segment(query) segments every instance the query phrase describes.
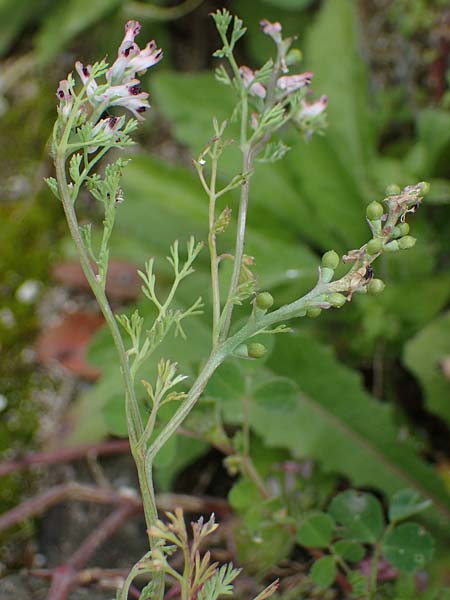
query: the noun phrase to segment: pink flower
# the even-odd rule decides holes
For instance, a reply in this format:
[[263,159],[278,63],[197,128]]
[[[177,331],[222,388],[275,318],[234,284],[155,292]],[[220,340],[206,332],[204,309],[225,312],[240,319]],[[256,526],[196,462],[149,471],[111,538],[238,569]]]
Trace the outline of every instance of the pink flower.
[[299,117],[314,117],[319,115],[324,112],[328,104],[328,100],[327,96],[323,95],[320,99],[314,102],[309,103],[305,100],[300,101],[302,107],[299,113]]
[[136,73],[143,74],[147,69],[156,64],[162,59],[163,55],[162,50],[157,48],[154,40],[148,43],[142,51],[134,40],[140,30],[140,24],[136,21],[128,21],[125,26],[125,35],[118,51],[118,57],[106,74],[107,81],[115,85],[125,83],[131,79],[135,78]]
[[162,57],[162,51],[157,49],[154,41],[149,42],[142,51],[134,40],[140,29],[140,24],[136,21],[128,21],[125,27],[125,35],[119,47],[118,57],[106,74],[107,85],[99,85],[91,75],[92,69],[91,65],[84,65],[77,60],[75,66],[82,82],[86,87],[86,92],[89,102],[94,106],[103,105],[105,109],[111,106],[120,106],[132,112],[136,118],[142,119],[141,114],[150,106],[148,102],[148,93],[141,91],[140,83],[135,74],[143,74],[147,69],[160,61]]
[[[92,139],[96,138],[98,142],[104,145],[114,140],[125,122],[125,116],[119,117],[109,117],[101,120],[96,124],[92,130]],[[95,152],[99,146],[88,146],[88,152],[91,153]],[[97,138],[101,136],[101,140]]]
[[73,105],[72,84],[67,80],[62,80],[59,84],[56,94],[60,102],[60,110],[63,117],[66,121],[70,113]]
[[278,88],[284,91],[288,94],[292,92],[307,86],[310,84],[314,73],[308,72],[304,72],[306,73],[300,74],[283,76],[278,79],[277,84]]
[[241,66],[239,69],[245,89],[249,89],[250,94],[257,96],[261,98],[265,98],[266,94],[266,90],[264,86],[260,82],[252,83],[255,79],[255,75],[254,71],[250,68],[246,66]]
[[260,20],[260,25],[262,32],[271,37],[277,44],[281,43],[282,39],[281,35],[282,29],[282,25],[278,22],[272,23],[266,19]]
[[[95,107],[101,104],[105,104],[105,109],[110,106],[121,106],[131,111],[137,119],[142,119],[141,114],[150,107],[148,100],[149,94],[141,91],[140,83],[138,79],[132,79],[120,85],[112,85],[103,90],[103,85],[99,93],[99,87],[96,81],[92,80],[88,83],[86,92],[89,100]],[[90,78],[91,66],[85,66],[78,61],[75,66],[78,73],[83,83],[86,84]]]

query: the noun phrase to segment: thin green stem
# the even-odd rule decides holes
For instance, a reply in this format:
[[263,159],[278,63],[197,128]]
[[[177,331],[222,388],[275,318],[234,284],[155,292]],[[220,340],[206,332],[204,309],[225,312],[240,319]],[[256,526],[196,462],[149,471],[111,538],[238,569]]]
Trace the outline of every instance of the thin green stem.
[[189,414],[199,398],[211,376],[228,355],[221,347],[218,347],[209,357],[197,378],[183,403],[156,438],[148,449],[146,458],[147,464],[151,464],[159,451],[175,432]]
[[80,233],[77,218],[73,206],[66,176],[64,153],[60,152],[56,159],[56,169],[59,191],[71,235],[74,241],[83,271],[95,295],[101,310],[110,329],[118,354],[125,383],[130,427],[130,437],[132,442],[136,442],[143,430],[142,422],[129,369],[128,361],[122,338],[115,319],[108,301],[99,281],[94,273],[82,238]]
[[[249,192],[250,182],[248,177],[242,184],[241,191],[235,244],[234,261],[233,270],[227,298],[221,318],[222,324],[220,335],[220,340],[224,341],[227,337],[230,329],[233,310],[241,272],[245,243],[245,238],[249,197]],[[250,172],[253,167],[253,154],[250,147],[245,147],[243,154],[243,173]]]
[[[59,145],[55,163],[58,184],[60,195],[70,232],[76,247],[79,259],[84,273],[96,298],[112,336],[118,355],[125,386],[125,404],[131,449],[137,468],[146,521],[148,530],[155,523],[158,517],[152,479],[152,470],[145,460],[145,454],[138,450],[138,442],[142,435],[144,430],[137,400],[135,393],[134,384],[121,334],[105,293],[99,281],[94,273],[82,238],[67,181],[65,166],[65,156],[66,150],[64,145]],[[162,599],[164,592],[164,575],[157,572],[154,576],[157,592],[154,599]],[[150,545],[153,550],[155,546],[155,541],[149,536]]]
[[[371,564],[369,579],[369,591],[368,600],[374,600],[377,589],[378,570],[379,562],[381,557],[382,545],[382,539],[374,546],[374,552],[372,557]],[[390,533],[394,526],[394,523],[390,523],[385,530],[383,534],[383,538]]]
[[210,256],[210,266],[212,293],[213,316],[212,339],[212,344],[213,350],[217,346],[219,339],[219,327],[221,304],[220,297],[219,276],[218,267],[219,263],[218,259],[216,241],[215,223],[216,219],[216,198],[217,162],[217,157],[213,154],[212,159],[210,185],[208,186],[209,194],[209,225],[208,244]]

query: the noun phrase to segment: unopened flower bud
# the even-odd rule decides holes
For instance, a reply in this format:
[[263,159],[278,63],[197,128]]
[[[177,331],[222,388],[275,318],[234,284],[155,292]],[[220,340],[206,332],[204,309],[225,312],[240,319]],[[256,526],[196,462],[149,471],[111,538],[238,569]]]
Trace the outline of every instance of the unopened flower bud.
[[369,241],[366,246],[367,253],[372,256],[378,253],[382,250],[383,245],[382,241],[378,238]]
[[262,344],[257,342],[253,342],[253,343],[248,344],[248,355],[249,357],[257,359],[257,358],[261,358],[266,354],[267,350],[267,348]]
[[326,301],[334,307],[339,308],[343,306],[346,302],[347,301],[346,297],[342,294],[335,292],[330,294],[326,297]]
[[246,344],[241,344],[235,349],[233,354],[236,356],[240,357],[244,357],[244,358],[248,357],[248,348]]
[[322,266],[333,270],[336,269],[339,264],[340,258],[338,254],[333,250],[330,250],[325,253],[322,257]]
[[384,213],[384,209],[381,203],[377,202],[378,201],[373,201],[367,206],[366,211],[367,218],[372,221],[376,220],[381,218]]
[[394,184],[391,184],[386,187],[386,195],[396,195],[400,194],[401,191],[399,186]]
[[429,192],[430,188],[430,184],[429,183],[424,181],[425,182],[421,182],[417,185],[420,187],[420,191],[421,195],[425,195]]
[[395,226],[392,230],[390,236],[395,239],[401,236],[401,232],[399,226]]
[[385,288],[385,283],[380,279],[375,278],[371,280],[367,286],[367,291],[372,295],[376,295],[382,293]]
[[395,252],[399,250],[400,249],[398,240],[393,240],[384,245],[384,250],[388,252]]
[[321,267],[320,272],[321,283],[327,283],[331,282],[334,276],[334,269],[333,269],[326,267]]
[[286,57],[286,65],[288,66],[292,66],[297,64],[300,63],[303,58],[303,54],[302,53],[299,49],[295,48],[289,51]]
[[320,307],[312,307],[307,310],[306,316],[310,318],[316,318],[320,315],[322,311]]
[[416,243],[417,239],[409,235],[406,235],[398,240],[398,244],[400,249],[404,250],[412,248]]
[[397,226],[400,232],[400,235],[403,236],[407,235],[409,233],[410,229],[410,228],[409,224],[405,222],[406,223],[402,223]]
[[225,458],[223,462],[226,469],[228,473],[231,477],[235,477],[239,474],[241,469],[242,459],[237,455],[230,455]]
[[262,292],[256,295],[256,303],[257,307],[263,310],[267,310],[271,308],[274,302],[274,299],[272,295],[268,292]]

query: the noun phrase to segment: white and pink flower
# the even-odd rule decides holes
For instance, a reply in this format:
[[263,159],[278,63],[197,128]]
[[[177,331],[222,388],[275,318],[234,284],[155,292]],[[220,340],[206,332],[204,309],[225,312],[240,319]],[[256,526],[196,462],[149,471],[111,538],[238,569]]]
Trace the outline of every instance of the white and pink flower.
[[[125,122],[125,116],[116,117],[112,116],[101,120],[96,124],[92,130],[91,137],[104,145],[116,139],[118,134]],[[91,146],[87,149],[89,153],[96,152],[99,146]]]
[[118,57],[106,74],[107,81],[114,85],[123,84],[136,77],[136,73],[143,74],[146,70],[159,62],[163,56],[162,50],[158,49],[154,40],[150,41],[142,51],[134,40],[140,31],[140,23],[137,21],[128,21],[125,27],[125,35],[118,51]]
[[288,75],[280,77],[277,81],[277,87],[286,93],[289,94],[295,91],[310,85],[313,77],[313,72],[306,72],[301,74]]
[[320,99],[309,104],[304,98],[301,102],[301,109],[298,114],[299,118],[308,117],[312,118],[322,114],[325,110],[328,104],[328,99],[326,95],[322,95]]
[[67,80],[60,81],[56,94],[60,102],[60,111],[64,119],[66,121],[72,109],[74,99],[72,93],[72,83]]
[[266,19],[260,20],[260,26],[263,33],[270,36],[274,41],[278,44],[282,42],[282,35],[281,37],[282,28],[281,23],[277,22],[272,23]]
[[265,98],[266,94],[266,89],[262,83],[258,82],[252,83],[255,78],[255,72],[250,68],[246,66],[241,66],[239,69],[242,79],[245,88],[249,90],[250,94],[254,95],[260,98]]
[[[142,119],[142,115],[150,106],[148,100],[149,94],[141,91],[140,82],[135,76],[143,74],[146,70],[160,61],[163,55],[162,51],[156,47],[156,43],[152,41],[147,44],[145,48],[141,50],[134,40],[140,30],[140,24],[136,21],[128,21],[125,26],[125,35],[119,47],[117,58],[106,74],[106,84],[99,85],[92,73],[92,66],[77,61],[75,67],[86,90],[86,94],[91,105],[95,107],[101,106],[105,109],[112,106],[120,106],[132,112],[136,118]],[[60,99],[62,114],[66,119],[72,108],[73,102],[69,81],[63,79],[60,83],[57,94]]]

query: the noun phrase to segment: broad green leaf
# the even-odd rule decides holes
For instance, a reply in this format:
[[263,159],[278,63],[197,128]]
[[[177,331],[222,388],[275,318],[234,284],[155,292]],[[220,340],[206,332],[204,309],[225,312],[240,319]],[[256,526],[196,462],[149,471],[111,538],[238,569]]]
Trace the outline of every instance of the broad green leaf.
[[[113,241],[119,237],[133,240],[133,256],[137,261],[147,254],[166,257],[169,242],[181,235],[185,238],[191,234],[200,240],[207,240],[207,199],[195,174],[183,168],[170,166],[162,161],[143,155],[135,156],[125,171],[123,185],[126,200],[120,207],[116,232],[113,236]],[[293,238],[289,239],[279,237],[277,233],[262,232],[257,230],[250,219],[246,243],[246,253],[255,258],[259,284],[264,289],[288,283],[300,291],[312,284],[317,275],[317,257],[301,243]],[[228,232],[218,239],[219,250],[229,252],[234,248],[233,226],[231,225]],[[206,248],[196,262],[196,269],[203,267],[206,273],[209,269]],[[237,210],[235,202],[229,204],[236,214]],[[209,283],[205,292],[209,294]],[[195,282],[195,275],[189,282]]]
[[425,177],[445,177],[450,153],[450,113],[441,109],[433,108],[428,108],[421,112],[418,119],[418,140],[417,145],[413,147],[407,159],[407,164],[420,178]]
[[255,484],[249,479],[241,477],[238,482],[233,485],[228,495],[228,499],[233,509],[241,513],[244,513],[256,504],[259,504],[261,500],[261,496]]
[[408,369],[418,378],[424,393],[426,405],[429,410],[443,419],[446,423],[450,425],[450,380],[442,369],[443,363],[450,355],[450,313],[446,313],[432,321],[405,345],[403,360]]
[[125,416],[125,397],[123,391],[119,391],[119,392],[107,398],[107,402],[102,408],[102,415],[106,426],[110,434],[120,437],[127,437],[128,433],[127,424]]
[[171,491],[173,483],[177,475],[187,467],[193,463],[200,457],[206,453],[209,447],[207,443],[193,438],[185,437],[181,435],[174,435],[165,445],[158,454],[154,463],[154,475],[157,486],[160,491]]
[[440,519],[434,512],[425,516],[441,529],[450,518],[450,499],[443,483],[430,466],[419,458],[413,440],[401,438],[399,428],[394,422],[391,408],[376,401],[365,391],[358,374],[337,362],[331,351],[307,335],[298,333],[294,335],[278,336],[275,347],[266,364],[267,368],[250,372],[244,362],[223,365],[215,375],[206,393],[220,402],[225,422],[235,425],[242,423],[244,393],[250,409],[250,427],[268,446],[289,450],[294,458],[312,457],[320,461],[325,470],[346,475],[355,485],[376,487],[391,495],[403,488],[410,487],[422,496],[431,498],[441,515]]
[[[175,134],[178,140],[185,143],[191,150],[195,159],[201,150],[214,135],[212,123],[213,115],[220,122],[231,117],[236,101],[236,97],[231,88],[223,85],[216,81],[212,72],[192,74],[184,74],[177,72],[166,71],[157,73],[152,79],[152,96],[159,109],[173,124]],[[226,136],[236,140],[240,139],[237,123],[230,123],[226,131]],[[232,151],[236,162],[238,154],[231,149],[225,155]],[[239,167],[239,161],[234,166]]]
[[338,541],[333,545],[333,549],[336,554],[346,561],[353,562],[358,562],[364,558],[365,554],[365,548],[360,544],[352,540],[343,539]]
[[434,541],[430,534],[424,529],[416,523],[405,523],[397,526],[392,531],[388,532],[383,541],[382,548],[383,556],[396,568],[404,572],[411,573],[424,567],[432,558],[434,547]]
[[42,27],[39,31],[35,39],[35,44],[38,61],[42,64],[48,63],[67,43],[86,29],[90,27],[108,14],[112,13],[122,2],[122,0],[80,0],[68,0],[66,1],[57,3],[53,10],[46,18]]
[[230,503],[239,515],[234,528],[235,541],[240,562],[245,564],[246,569],[254,573],[262,574],[288,556],[294,543],[291,527],[287,527],[278,519],[277,514],[285,514],[285,504],[281,499],[275,498],[264,501],[254,483],[242,477],[239,482],[233,486],[229,496]]
[[316,585],[326,588],[331,586],[336,578],[337,572],[337,568],[335,563],[335,559],[331,556],[325,556],[315,561],[310,572],[310,576]]
[[[366,234],[361,216],[364,206],[376,191],[370,171],[375,157],[375,136],[369,106],[367,69],[358,51],[360,45],[357,16],[352,2],[348,0],[337,2],[329,0],[324,3],[315,23],[309,30],[304,49],[307,67],[314,72],[313,88],[316,94],[325,94],[329,97],[328,118],[329,124],[325,137],[313,139],[305,152],[298,156],[295,173],[301,185],[302,201],[308,205],[310,213],[310,223],[315,218],[323,231],[314,232],[322,246],[331,244],[334,224],[334,240],[340,250],[350,239],[352,244],[363,242]],[[293,160],[294,151],[288,159]]]
[[381,536],[384,529],[384,519],[381,504],[373,495],[352,490],[350,490],[340,493],[334,497],[329,507],[329,511],[332,516],[338,523],[344,527],[344,536],[353,538],[357,541],[365,543],[376,543]]
[[297,532],[297,541],[302,545],[306,547],[325,548],[331,543],[335,524],[331,516],[325,513],[317,512],[306,515],[305,519],[300,523]]
[[314,73],[314,90],[319,94],[326,93],[329,99],[328,113],[330,125],[326,135],[325,143],[334,149],[336,161],[346,166],[350,175],[355,178],[355,186],[366,186],[368,179],[368,168],[373,160],[375,147],[373,116],[370,110],[368,72],[367,66],[363,61],[360,51],[360,33],[357,13],[351,0],[344,0],[337,2],[326,0],[315,22],[309,31],[305,46],[306,63]]
[[[324,139],[314,139],[307,145],[296,132],[286,140],[292,149],[283,160],[271,165],[257,165],[250,187],[250,203],[252,212],[249,221],[250,225],[267,229],[268,225],[283,234],[300,235],[324,248],[335,247],[343,251],[348,249],[349,239],[351,244],[364,241],[367,233],[364,217],[364,207],[370,198],[362,197],[358,185],[359,179],[349,172],[349,163],[336,157],[334,148]],[[230,90],[215,82],[212,74],[183,75],[164,72],[154,78],[155,94],[160,110],[173,124],[177,139],[190,147],[195,157],[211,137],[211,115],[216,115],[221,119],[230,117],[235,102]],[[235,175],[241,168],[236,144],[226,151],[221,159],[219,174]],[[237,123],[231,123],[227,135],[238,140]],[[198,131],[204,132],[203,137],[199,136]],[[178,102],[181,95],[183,102]]]
[[433,469],[417,456],[413,442],[400,436],[398,427],[394,422],[391,408],[374,400],[364,389],[359,375],[336,360],[332,352],[314,339],[304,334],[278,336],[275,349],[269,358],[267,365],[276,373],[292,380],[291,386],[298,386],[299,392],[296,398],[293,389],[285,390],[290,406],[294,399],[297,407],[285,416],[282,412],[259,408],[257,413],[251,415],[253,428],[271,445],[289,448],[295,457],[309,456],[320,460],[326,469],[345,474],[355,485],[376,487],[391,495],[403,487],[413,488],[422,496],[432,499],[434,505],[445,519],[450,520],[450,499],[442,482]]
[[405,489],[403,490],[399,490],[391,499],[389,507],[389,519],[391,522],[395,522],[406,519],[425,510],[431,506],[431,500],[424,500],[415,490],[409,489]]

